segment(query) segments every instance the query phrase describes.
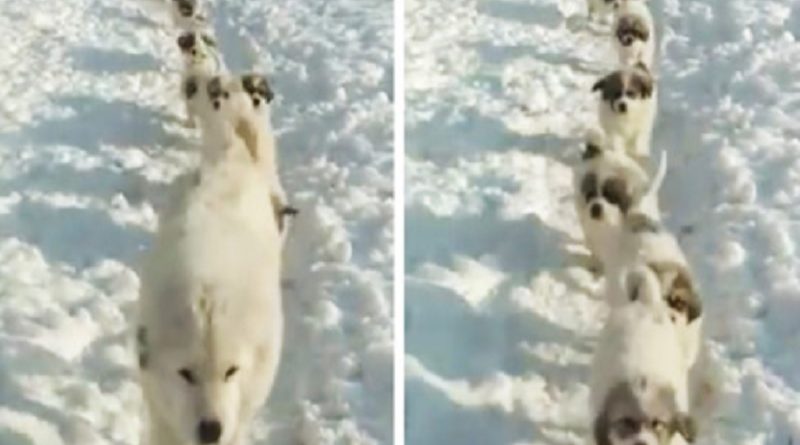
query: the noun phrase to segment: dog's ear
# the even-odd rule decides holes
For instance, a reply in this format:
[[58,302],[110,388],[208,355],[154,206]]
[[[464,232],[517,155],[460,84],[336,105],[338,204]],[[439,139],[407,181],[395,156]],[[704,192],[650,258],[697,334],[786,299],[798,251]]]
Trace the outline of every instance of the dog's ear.
[[196,76],[189,76],[185,81],[183,86],[183,90],[184,96],[188,99],[193,98],[197,93],[199,88],[198,84],[198,80]]
[[688,271],[681,269],[676,278],[673,284],[673,290],[683,290],[682,294],[685,295],[685,299],[684,303],[686,307],[688,322],[691,323],[702,315],[702,302],[696,290],[691,277],[689,276]]
[[593,434],[595,441],[595,445],[612,445],[610,439],[610,422],[608,417],[608,413],[604,410],[600,414],[595,420],[593,426]]
[[592,92],[602,91],[605,87],[608,77],[604,77],[595,82],[595,83],[592,88]]
[[[655,87],[655,81],[646,66],[643,70],[634,74],[631,79],[631,83],[634,90],[638,92],[640,97],[646,99],[652,97]],[[639,64],[644,65],[640,60]]]
[[201,38],[206,45],[210,47],[217,47],[217,44],[215,39],[208,34],[204,33],[201,36]]
[[137,349],[138,361],[140,369],[144,369],[147,367],[149,359],[148,348],[147,329],[143,326],[138,326],[136,333],[136,345]]
[[671,428],[673,433],[679,433],[689,443],[694,443],[697,436],[697,425],[694,419],[689,415],[680,413],[676,415],[672,422]]

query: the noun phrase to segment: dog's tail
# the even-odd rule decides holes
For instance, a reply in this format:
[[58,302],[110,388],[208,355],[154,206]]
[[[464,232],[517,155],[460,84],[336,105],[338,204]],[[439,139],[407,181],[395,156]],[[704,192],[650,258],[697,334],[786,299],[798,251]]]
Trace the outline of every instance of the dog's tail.
[[637,212],[645,215],[656,221],[661,221],[658,195],[665,179],[668,163],[668,158],[666,150],[662,150],[657,171],[653,177],[647,190],[641,197],[637,206]]
[[661,290],[661,286],[653,270],[645,264],[640,264],[629,269],[624,276],[624,285],[626,301],[635,302],[640,302],[644,304],[654,304],[662,301]]

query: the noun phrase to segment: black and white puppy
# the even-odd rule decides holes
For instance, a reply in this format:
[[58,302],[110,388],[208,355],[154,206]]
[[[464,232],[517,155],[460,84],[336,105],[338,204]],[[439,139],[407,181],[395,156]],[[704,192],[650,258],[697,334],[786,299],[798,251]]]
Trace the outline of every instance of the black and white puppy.
[[181,30],[196,30],[207,29],[209,26],[208,21],[202,6],[198,0],[168,0],[170,4],[171,13],[174,25]]
[[604,269],[616,254],[619,236],[625,216],[633,204],[646,190],[649,183],[649,176],[642,167],[625,153],[608,149],[603,133],[594,129],[588,135],[585,150],[580,163],[575,173],[575,203],[586,245],[592,256],[591,269],[598,272]]
[[209,34],[198,31],[185,31],[178,37],[176,42],[183,61],[182,82],[182,95],[186,104],[187,120],[187,125],[191,127],[195,126],[197,119],[197,110],[190,99],[191,92],[197,89],[197,80],[203,78],[209,78],[220,74],[226,71],[221,55],[218,50],[216,42]]
[[592,365],[590,394],[593,438],[596,445],[668,445],[694,442],[696,435],[696,424],[689,414],[688,367],[684,361],[683,350],[667,307],[660,297],[662,292],[658,279],[648,266],[638,265],[625,271],[623,292],[614,298],[624,299],[626,303],[613,307],[599,340]]
[[622,66],[633,66],[640,62],[652,70],[653,68],[656,38],[653,18],[644,0],[624,0],[616,10],[615,19],[612,27],[613,31],[612,38]]
[[656,82],[649,69],[641,62],[634,66],[624,67],[598,80],[592,87],[592,91],[602,93],[599,105],[599,121],[606,134],[609,146],[614,149],[624,151],[643,163],[649,157],[652,134],[658,107]]

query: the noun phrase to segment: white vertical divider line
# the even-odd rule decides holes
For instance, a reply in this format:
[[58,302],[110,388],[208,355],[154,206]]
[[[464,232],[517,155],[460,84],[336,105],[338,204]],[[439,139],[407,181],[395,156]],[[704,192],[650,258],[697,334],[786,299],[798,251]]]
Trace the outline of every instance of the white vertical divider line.
[[405,94],[404,64],[405,58],[405,0],[393,0],[394,12],[393,22],[394,26],[394,99],[393,103],[394,113],[394,279],[394,406],[393,414],[394,444],[401,445],[405,444],[405,329],[405,280],[405,230],[404,218],[405,188]]

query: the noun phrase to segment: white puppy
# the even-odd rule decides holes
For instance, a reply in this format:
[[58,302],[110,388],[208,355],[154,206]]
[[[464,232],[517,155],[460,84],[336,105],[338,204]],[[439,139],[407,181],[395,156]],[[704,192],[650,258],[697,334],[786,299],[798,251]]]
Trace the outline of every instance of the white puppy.
[[669,312],[660,297],[661,291],[657,278],[647,266],[639,266],[626,271],[624,293],[616,298],[627,299],[626,303],[612,309],[598,343],[592,365],[590,401],[593,418],[593,434],[596,445],[664,445],[693,442],[696,435],[695,422],[689,415],[688,373],[674,324],[670,319]]
[[619,236],[624,218],[631,206],[646,190],[648,183],[648,175],[640,165],[626,154],[621,152],[607,149],[603,134],[598,131],[591,131],[588,136],[586,149],[575,175],[575,202],[586,245],[592,256],[592,270],[599,272],[612,260],[612,256],[616,255],[619,242]]
[[649,158],[651,139],[657,111],[657,91],[654,78],[646,66],[640,63],[635,66],[622,68],[597,81],[592,88],[593,92],[601,91],[601,100],[599,104],[599,121],[605,132],[608,139],[609,146],[617,150],[624,150],[643,164],[648,156]]
[[[661,162],[658,171],[648,190],[638,202],[633,206],[625,217],[615,256],[611,259],[606,278],[606,285],[611,295],[620,295],[622,273],[633,265],[645,264],[653,271],[659,280],[663,293],[662,298],[670,308],[672,321],[676,324],[687,363],[691,366],[695,363],[701,346],[702,316],[702,303],[687,259],[675,236],[664,227],[658,207],[658,193],[663,182],[666,169],[666,152],[662,152]],[[612,305],[623,302],[611,300]]]
[[[233,132],[244,141],[250,160],[264,172],[270,186],[270,198],[283,237],[288,233],[288,219],[300,212],[289,204],[279,177],[276,145],[269,118],[269,105],[274,96],[264,76],[249,74],[238,76],[224,75],[203,79],[199,78],[193,79],[197,86],[189,99],[190,106],[196,111],[202,125],[205,150],[203,154],[204,159],[215,159],[219,154],[216,148],[220,146],[220,141],[228,137],[229,133]],[[247,124],[232,128],[225,123],[231,121],[234,115]],[[228,118],[219,119],[220,115]]]
[[209,34],[197,31],[185,31],[177,39],[177,44],[180,51],[183,63],[182,82],[182,92],[186,106],[187,118],[187,125],[192,127],[196,125],[198,109],[190,100],[198,88],[198,79],[213,77],[226,71],[222,57],[218,50],[214,39]]
[[[161,216],[158,234],[145,260],[142,274],[137,341],[143,393],[149,420],[142,442],[149,445],[201,444],[242,445],[247,441],[249,424],[270,393],[279,363],[283,333],[280,280],[281,263],[280,238],[271,203],[263,198],[270,193],[270,186],[263,173],[251,160],[243,141],[231,131],[214,162],[206,162],[179,189],[168,210]],[[230,129],[248,123],[230,122]]]
[[196,0],[168,0],[170,4],[171,13],[174,25],[181,30],[193,31],[205,29],[209,28],[208,20],[204,12],[201,4]]
[[641,0],[624,0],[617,9],[612,27],[613,33],[612,37],[622,66],[633,66],[640,62],[644,63],[651,71],[653,68],[656,39],[654,23],[652,16],[646,3]]

